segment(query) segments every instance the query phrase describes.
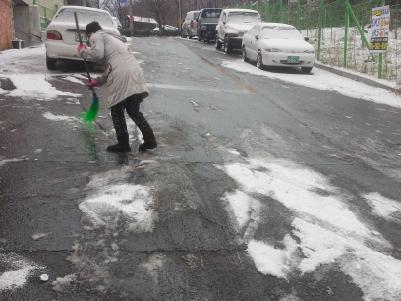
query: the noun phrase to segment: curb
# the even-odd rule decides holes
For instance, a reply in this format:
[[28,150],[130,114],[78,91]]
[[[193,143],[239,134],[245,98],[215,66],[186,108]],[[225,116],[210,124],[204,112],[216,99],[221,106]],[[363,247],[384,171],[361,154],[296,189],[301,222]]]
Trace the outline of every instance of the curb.
[[349,73],[345,71],[341,70],[325,65],[315,62],[315,66],[323,70],[351,79],[356,81],[361,82],[374,87],[379,88],[385,89],[397,94],[399,94],[400,90],[382,84],[370,79],[364,77]]

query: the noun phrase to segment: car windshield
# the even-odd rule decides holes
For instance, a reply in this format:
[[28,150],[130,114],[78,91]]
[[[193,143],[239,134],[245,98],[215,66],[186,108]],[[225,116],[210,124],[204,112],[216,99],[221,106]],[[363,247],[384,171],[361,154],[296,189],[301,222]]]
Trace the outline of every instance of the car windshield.
[[260,18],[258,13],[248,12],[230,12],[228,16],[228,22],[237,23],[253,23],[260,22]]
[[77,12],[78,18],[80,24],[87,24],[91,22],[96,21],[102,26],[110,27],[114,27],[114,25],[111,17],[105,12],[92,11],[88,10],[66,9],[62,9],[56,17],[55,20],[65,22],[75,22],[74,16],[74,12]]
[[267,39],[303,39],[302,36],[298,30],[292,27],[282,27],[276,26],[278,27],[264,27],[261,34],[262,38]]

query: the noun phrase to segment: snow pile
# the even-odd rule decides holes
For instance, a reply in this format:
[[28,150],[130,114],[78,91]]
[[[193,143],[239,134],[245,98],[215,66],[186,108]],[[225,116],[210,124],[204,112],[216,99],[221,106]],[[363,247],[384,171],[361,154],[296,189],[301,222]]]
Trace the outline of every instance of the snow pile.
[[282,73],[266,71],[261,70],[252,65],[241,60],[236,60],[234,61],[223,61],[222,66],[241,72],[244,72],[273,79],[278,79],[290,83],[315,89],[333,91],[351,97],[396,107],[401,108],[401,97],[387,90],[370,86],[329,72],[315,67],[312,75],[297,73]]
[[[26,158],[13,158],[11,159],[5,159],[0,160],[0,167],[8,163],[18,162],[25,161],[28,159]],[[1,159],[1,156],[0,158]]]
[[[267,196],[282,204],[293,212],[292,231],[286,235],[281,243],[282,248],[277,248],[272,244],[249,237],[248,251],[258,269],[261,273],[283,278],[287,278],[289,274],[299,272],[304,273],[313,272],[323,264],[335,264],[345,273],[352,277],[353,281],[363,290],[366,300],[382,299],[395,301],[401,299],[401,261],[391,256],[392,246],[374,229],[370,226],[365,224],[346,204],[347,195],[331,185],[326,177],[308,168],[291,162],[255,159],[250,159],[243,163],[230,163],[223,166],[216,166],[224,171],[238,183],[240,192],[231,195],[232,210],[238,218],[239,224],[245,224],[248,214],[251,195],[259,194]],[[259,223],[263,222],[259,216]]]
[[10,267],[10,270],[3,272],[0,276],[0,291],[10,290],[12,289],[19,288],[25,285],[29,277],[37,270],[43,269],[44,268],[23,257],[14,253],[8,254],[0,254],[0,261],[2,264]]
[[152,207],[153,203],[153,198],[151,195],[151,189],[142,185],[133,185],[127,182],[129,176],[132,171],[130,168],[123,168],[118,170],[114,170],[94,176],[88,184],[88,188],[90,188],[91,192],[87,199],[78,206],[87,216],[94,227],[113,227],[122,222],[127,225],[128,230],[138,232],[149,232],[153,230],[156,215]]
[[67,76],[63,78],[63,79],[73,83],[75,83],[83,85],[84,83],[75,76]]

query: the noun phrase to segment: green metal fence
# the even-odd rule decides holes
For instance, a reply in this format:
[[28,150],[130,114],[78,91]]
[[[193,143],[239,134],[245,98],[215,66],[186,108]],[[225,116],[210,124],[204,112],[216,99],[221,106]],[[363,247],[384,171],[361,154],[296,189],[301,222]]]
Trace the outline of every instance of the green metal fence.
[[401,4],[389,7],[391,15],[389,45],[387,52],[381,55],[373,53],[370,49],[370,29],[372,8],[386,4],[383,0],[365,1],[355,4],[350,4],[349,0],[323,0],[306,3],[299,1],[294,1],[284,4],[282,0],[271,0],[269,1],[255,1],[239,5],[241,8],[254,9],[259,11],[263,21],[285,23],[293,25],[310,38],[315,47],[317,59],[323,63],[352,69],[401,83]]
[[54,9],[53,9],[46,7],[42,5],[38,4],[39,9],[40,25],[42,30],[46,30],[48,24],[51,19],[52,19],[58,8],[56,5]]

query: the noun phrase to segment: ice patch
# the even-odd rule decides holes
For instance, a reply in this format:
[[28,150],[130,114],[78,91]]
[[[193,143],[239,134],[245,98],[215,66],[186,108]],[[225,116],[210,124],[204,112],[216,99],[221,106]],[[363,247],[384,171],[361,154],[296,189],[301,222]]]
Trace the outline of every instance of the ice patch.
[[31,99],[44,99],[48,100],[56,98],[59,96],[72,96],[76,97],[81,95],[79,94],[59,91],[48,82],[47,81],[47,75],[38,73],[36,74],[20,74],[6,75],[13,83],[17,88],[9,93],[8,92],[8,96],[21,97]]
[[252,65],[241,60],[236,60],[234,61],[223,61],[222,66],[238,71],[280,80],[298,85],[320,90],[324,90],[335,91],[341,94],[351,97],[365,100],[381,104],[385,104],[391,106],[401,108],[401,97],[387,90],[370,86],[360,82],[355,81],[315,67],[313,70],[312,75],[284,73],[278,73],[261,70]]
[[0,254],[0,262],[12,269],[3,272],[0,276],[0,291],[9,290],[21,287],[25,285],[28,279],[32,274],[36,270],[44,268],[37,265],[31,261],[26,259],[25,258],[14,253],[8,254]]
[[49,120],[56,121],[66,121],[71,122],[80,121],[75,117],[60,115],[55,115],[49,112],[45,112],[44,114],[43,112],[43,117],[44,117]]
[[[383,196],[379,193],[370,193],[368,194],[363,195],[363,196],[369,203],[372,208],[372,212],[376,215],[385,218],[394,220],[399,219],[397,220],[401,221],[401,203],[394,200],[389,199]],[[398,214],[398,217],[394,216],[394,214]]]
[[234,155],[240,156],[241,155],[240,152],[239,152],[235,149],[227,149],[228,152]]

